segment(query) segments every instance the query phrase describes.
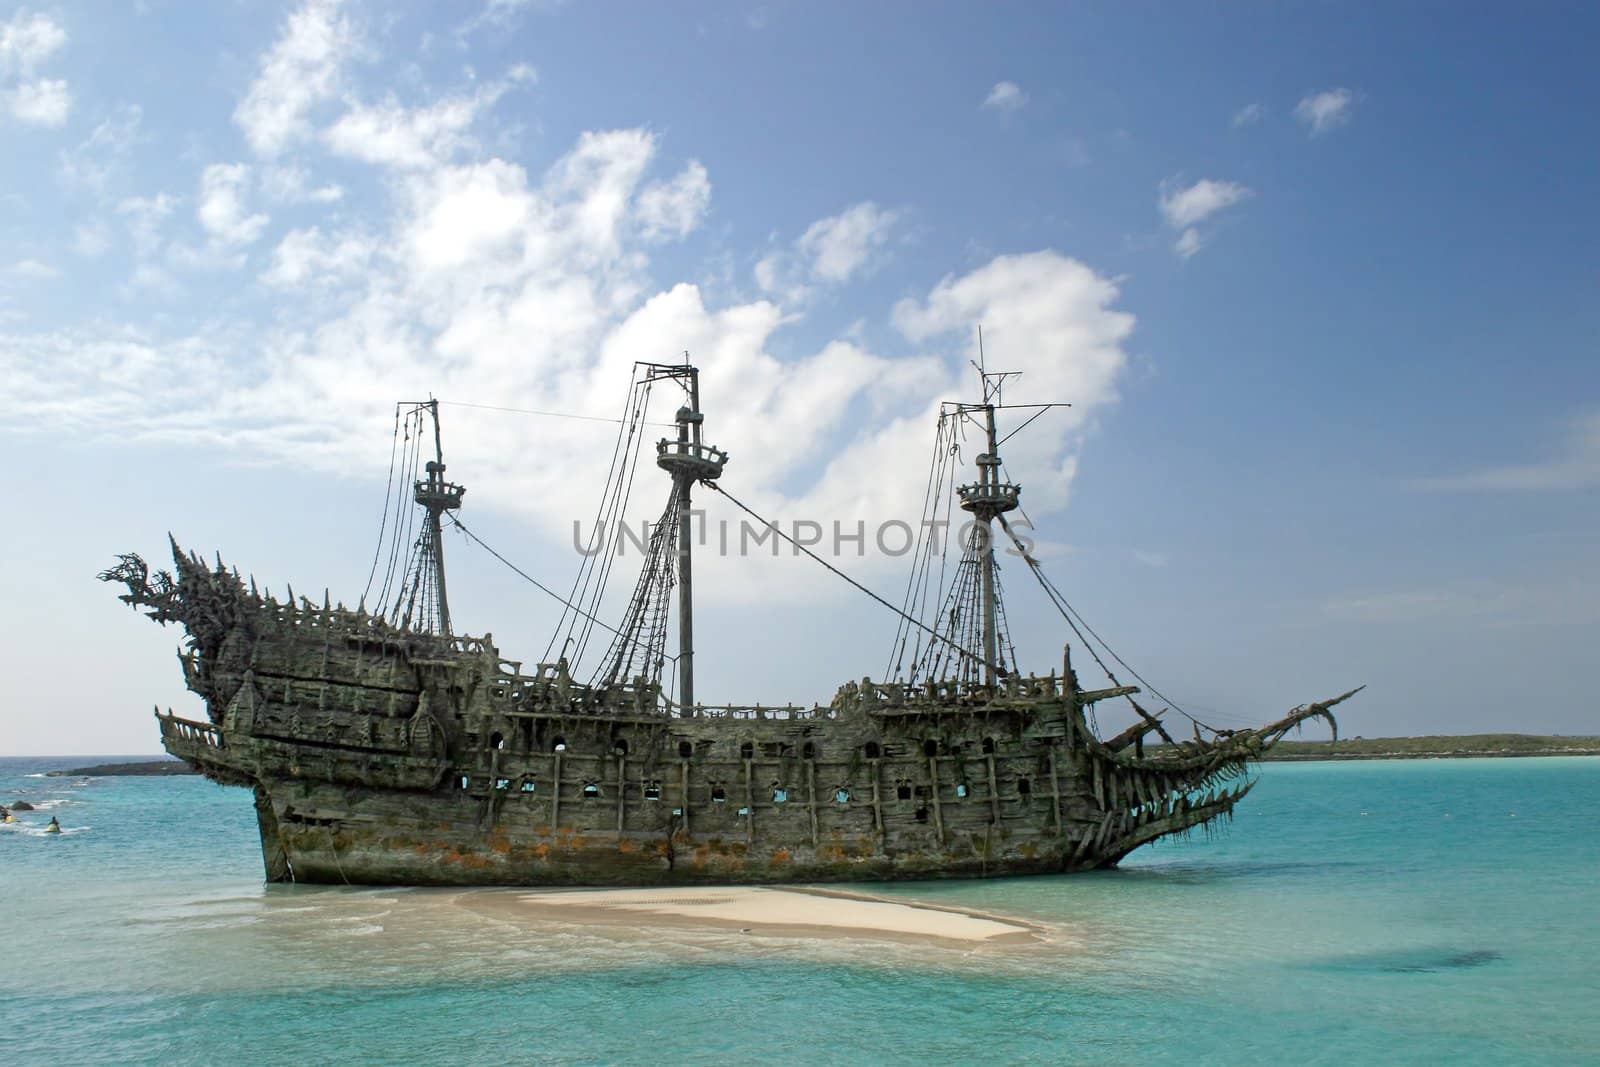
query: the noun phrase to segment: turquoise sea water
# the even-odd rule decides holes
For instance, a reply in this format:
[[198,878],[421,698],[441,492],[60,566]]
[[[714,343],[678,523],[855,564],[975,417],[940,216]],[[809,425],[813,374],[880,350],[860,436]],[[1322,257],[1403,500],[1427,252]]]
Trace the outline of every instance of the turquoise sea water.
[[[30,777],[43,769],[94,761],[0,759],[0,802],[26,798],[42,808],[0,832],[0,1064],[69,1063],[926,1063],[1573,1063],[1600,1062],[1600,758],[1272,764],[1222,835],[1141,849],[1119,871],[1066,877],[866,887],[874,892],[1025,917],[1045,927],[1043,944],[982,948],[512,922],[484,913],[482,892],[262,886],[250,795],[196,778],[82,780]],[[38,832],[53,813],[68,832],[52,838]]]

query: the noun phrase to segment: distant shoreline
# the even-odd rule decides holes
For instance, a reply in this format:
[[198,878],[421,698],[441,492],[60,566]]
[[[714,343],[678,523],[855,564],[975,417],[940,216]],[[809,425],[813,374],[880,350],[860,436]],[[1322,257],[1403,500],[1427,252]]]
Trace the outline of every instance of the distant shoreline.
[[1323,760],[1380,760],[1458,758],[1507,758],[1555,756],[1600,755],[1600,737],[1588,736],[1575,737],[1514,734],[1453,735],[1381,738],[1353,738],[1336,741],[1282,741],[1260,758],[1265,762],[1289,762]]
[[199,773],[186,763],[175,759],[159,759],[155,760],[109,763],[77,768],[44,772],[50,777],[146,776],[154,777],[167,776],[195,775]]

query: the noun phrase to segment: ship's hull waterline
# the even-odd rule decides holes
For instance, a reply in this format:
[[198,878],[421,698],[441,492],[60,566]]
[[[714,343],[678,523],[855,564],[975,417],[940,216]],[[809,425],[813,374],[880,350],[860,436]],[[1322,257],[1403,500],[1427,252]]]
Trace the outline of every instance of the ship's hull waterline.
[[[676,764],[654,798],[650,778],[628,780],[627,760],[587,760],[574,756],[563,760],[570,775],[555,798],[554,758],[534,780],[545,794],[522,790],[523,774],[500,774],[475,789],[471,774],[454,775],[438,792],[409,792],[284,777],[253,783],[268,880],[363,884],[460,885],[642,885],[857,881],[1061,873],[1107,865],[1141,842],[1224,813],[1238,791],[1168,810],[1151,809],[1109,819],[1091,800],[1088,781],[1066,775],[1054,785],[1018,774],[1015,761],[988,757],[975,761],[980,774],[992,767],[998,793],[963,778],[959,756],[909,762],[880,761],[839,787],[793,788],[778,802],[769,783],[785,773],[783,764]],[[799,760],[799,781],[845,781],[849,765]],[[1038,791],[1017,796],[1014,786],[1025,779]],[[169,747],[193,759],[193,749],[180,744]],[[1029,775],[1039,760],[1026,758]]]
[[[1141,843],[1226,813],[1247,782],[1201,802],[1187,801],[1108,814],[1094,801],[1091,780],[1065,774],[1052,785],[1038,778],[1038,758],[939,756],[911,761],[877,760],[864,766],[800,760],[798,781],[838,781],[839,787],[780,788],[785,799],[775,801],[772,781],[787,781],[785,764],[674,763],[667,778],[632,777],[626,758],[590,759],[565,752],[559,768],[553,753],[536,775],[508,771],[475,784],[471,772],[451,773],[442,789],[420,792],[316,781],[313,760],[293,773],[253,782],[266,874],[270,881],[397,885],[654,885],[866,881],[1063,873],[1106,866]],[[169,750],[223,781],[241,780],[181,736],[168,743]],[[554,775],[565,772],[558,801]]]
[[[280,814],[295,803],[274,801],[264,786],[258,792],[264,862],[268,881],[363,885],[468,886],[658,886],[923,880],[1068,873],[1108,865],[1104,855],[1086,852],[1074,857],[1078,844],[1066,837],[986,834],[962,831],[942,847],[929,835],[924,847],[886,855],[876,834],[832,834],[814,847],[804,840],[792,846],[754,843],[737,827],[676,834],[552,827],[544,824],[479,831],[470,814],[460,824],[433,812],[431,821],[363,817],[369,811],[390,809],[404,800],[380,791],[354,790],[338,796],[339,807],[318,807],[323,825],[285,825]],[[302,801],[315,798],[317,790],[284,789]]]

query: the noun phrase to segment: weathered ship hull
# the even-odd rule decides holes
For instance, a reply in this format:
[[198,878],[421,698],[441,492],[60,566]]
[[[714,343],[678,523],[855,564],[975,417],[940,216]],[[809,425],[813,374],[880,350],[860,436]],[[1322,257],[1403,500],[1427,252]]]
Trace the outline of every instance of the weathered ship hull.
[[[644,772],[624,757],[510,757],[478,786],[470,769],[452,767],[440,788],[407,790],[356,784],[335,765],[360,766],[361,755],[335,749],[301,750],[292,765],[260,772],[233,753],[253,748],[253,742],[163,715],[165,747],[220,781],[254,788],[268,880],[369,884],[458,885],[632,885],[922,879],[1068,872],[1106,866],[1148,840],[1223,816],[1249,783],[1221,791],[1206,804],[1182,798],[1158,805],[1136,800],[1126,773],[1106,767],[1100,789],[1118,800],[1108,808],[1094,796],[1094,774],[1063,773],[1052,785],[1038,755],[866,760],[857,765],[821,760],[678,760]],[[777,802],[770,781],[792,783]]]
[[176,573],[150,576],[135,556],[107,576],[128,584],[127,601],[188,629],[185,680],[207,703],[206,722],[158,714],[165,748],[217,781],[253,788],[268,880],[366,884],[453,885],[629,885],[914,879],[1070,872],[1112,865],[1141,844],[1225,818],[1249,786],[1248,763],[1286,731],[1338,701],[1303,708],[1267,727],[1209,741],[1142,747],[1155,719],[1106,742],[1089,730],[1085,709],[1125,690],[1081,691],[1072,672],[984,687],[847,684],[828,706],[669,709],[650,687],[594,689],[572,682],[562,665],[543,665],[531,675],[499,655],[490,638],[452,638],[399,630],[360,611],[275,600],[175,549]]

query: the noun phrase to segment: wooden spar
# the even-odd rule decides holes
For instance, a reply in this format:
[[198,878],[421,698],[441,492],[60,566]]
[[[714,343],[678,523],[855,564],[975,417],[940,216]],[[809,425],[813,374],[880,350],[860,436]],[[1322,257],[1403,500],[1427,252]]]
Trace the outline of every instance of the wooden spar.
[[690,831],[690,762],[687,758],[681,761],[681,804],[682,832],[687,835]]
[[880,762],[877,758],[870,761],[871,775],[871,794],[874,824],[880,840],[880,846],[886,835],[881,804],[880,789]]
[[617,776],[616,780],[617,796],[617,829],[620,835],[625,829],[626,797],[626,755],[618,752],[617,759]]
[[489,770],[486,818],[487,825],[491,830],[496,820],[498,792],[497,786],[500,753],[498,749],[491,749]]
[[561,751],[557,750],[552,753],[552,801],[551,830],[552,834],[556,833],[559,826],[560,811],[562,756]]
[[1000,815],[995,758],[992,752],[985,756],[991,818],[991,824],[998,823],[1000,819]]
[[1070,858],[1069,863],[1076,864],[1083,854],[1088,849],[1093,832],[1092,828],[1080,836]]
[[1047,756],[1052,798],[1052,814],[1056,835],[1060,836],[1063,830],[1061,810],[1061,798],[1054,749],[1048,751]]
[[742,760],[744,775],[744,788],[746,817],[746,834],[747,844],[753,841],[753,818],[755,807],[753,788],[753,759],[746,758]]
[[805,765],[806,771],[808,810],[811,843],[814,849],[818,843],[818,823],[816,799],[816,772],[814,759],[805,759]]

